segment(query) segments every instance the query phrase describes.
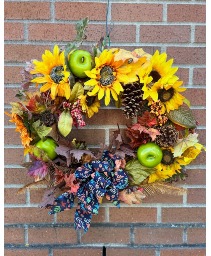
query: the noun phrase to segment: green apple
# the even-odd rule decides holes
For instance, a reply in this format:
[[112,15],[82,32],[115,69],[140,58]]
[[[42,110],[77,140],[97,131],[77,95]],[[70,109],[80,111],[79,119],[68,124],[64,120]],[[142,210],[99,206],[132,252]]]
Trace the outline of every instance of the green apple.
[[[56,142],[51,138],[47,138],[47,139],[43,141],[44,140],[39,140],[35,145],[37,148],[34,149],[33,153],[35,156],[40,158],[41,157],[41,153],[39,149],[41,149],[45,152],[49,159],[50,158],[52,160],[56,158],[57,154],[55,151],[55,150],[57,146]],[[43,161],[48,161],[47,157],[43,157]]]
[[137,151],[137,157],[139,161],[141,164],[142,165],[149,168],[152,168],[156,166],[161,162],[163,155],[161,148],[156,144],[152,142],[149,142],[145,144],[140,145]]
[[76,77],[83,78],[87,77],[84,71],[90,71],[92,68],[92,63],[93,63],[91,54],[88,51],[84,50],[78,50],[80,49],[73,51],[74,52],[70,54],[69,59],[69,66],[71,71]]

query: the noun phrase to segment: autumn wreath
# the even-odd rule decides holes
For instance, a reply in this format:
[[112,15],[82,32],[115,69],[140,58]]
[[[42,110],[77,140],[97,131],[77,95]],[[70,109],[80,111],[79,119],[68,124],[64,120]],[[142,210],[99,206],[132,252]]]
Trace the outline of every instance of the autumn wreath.
[[[138,204],[147,196],[157,193],[168,193],[178,195],[184,193],[184,189],[171,185],[172,181],[184,179],[187,175],[184,167],[192,162],[204,148],[198,141],[196,130],[197,123],[191,112],[190,103],[181,93],[186,90],[182,82],[176,74],[178,68],[173,65],[173,59],[167,60],[167,54],[156,51],[152,56],[141,49],[130,51],[119,48],[108,48],[108,37],[102,38],[90,51],[82,47],[82,43],[85,39],[85,32],[88,22],[87,18],[76,24],[77,35],[75,40],[64,47],[54,46],[53,51],[45,50],[42,56],[42,60],[30,60],[22,72],[23,82],[19,91],[16,96],[19,100],[11,103],[11,113],[7,113],[10,117],[20,135],[25,155],[29,155],[30,161],[24,164],[28,171],[28,175],[34,177],[34,182],[26,185],[20,189],[19,193],[28,189],[38,188],[40,184],[45,184],[46,188],[42,201],[39,206],[50,209],[49,215],[70,209],[77,203],[75,214],[74,225],[76,229],[88,230],[93,214],[97,214],[104,197],[118,207],[121,201],[127,204]],[[100,148],[99,152],[94,153],[87,147],[86,140],[80,141],[75,138],[70,139],[71,129],[77,129],[80,133],[80,128],[86,125],[84,117],[92,118],[100,109],[101,104],[107,106],[111,104],[117,108],[122,109],[125,118],[133,120],[132,124],[124,129],[127,142],[122,139],[120,128],[113,132],[113,142]]]

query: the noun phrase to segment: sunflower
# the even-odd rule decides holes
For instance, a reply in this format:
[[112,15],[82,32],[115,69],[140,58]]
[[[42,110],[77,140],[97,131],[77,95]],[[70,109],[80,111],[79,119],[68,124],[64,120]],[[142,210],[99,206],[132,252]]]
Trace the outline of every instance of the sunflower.
[[13,118],[9,121],[15,123],[16,127],[16,130],[15,131],[19,132],[21,135],[20,136],[22,143],[22,144],[24,147],[25,148],[29,147],[29,145],[32,140],[29,135],[27,130],[23,123],[22,119],[16,114],[11,114],[7,113],[8,117],[9,116]]
[[82,107],[82,110],[88,114],[86,115],[90,118],[96,113],[98,112],[100,105],[100,103],[97,97],[97,96],[80,95],[78,98],[80,99],[80,103]]
[[173,153],[174,149],[172,148],[164,149],[163,152],[163,157],[161,163],[159,164],[155,167],[156,171],[149,176],[149,178],[148,183],[152,183],[156,181],[163,181],[171,177],[175,174],[179,172],[181,172],[182,166],[188,165],[189,164],[198,156],[202,149],[206,150],[205,149],[201,144],[197,143],[194,144],[194,145],[186,149],[180,157],[175,157],[174,159]]
[[57,95],[62,97],[66,97],[66,99],[69,99],[70,95],[70,88],[68,79],[70,74],[66,69],[64,51],[60,53],[59,47],[55,44],[53,51],[53,53],[48,50],[45,50],[45,52],[42,56],[42,61],[33,60],[34,67],[35,68],[29,72],[32,74],[38,74],[38,76],[30,81],[39,84],[43,84],[41,88],[40,89],[41,92],[45,92],[49,90],[51,91],[51,98],[54,100]]
[[141,60],[130,64],[126,61],[121,60],[115,61],[115,54],[119,50],[112,51],[114,50],[106,50],[101,53],[99,57],[95,57],[95,67],[90,71],[85,71],[86,75],[91,79],[86,82],[85,81],[85,85],[93,87],[92,91],[88,92],[88,96],[93,96],[98,95],[98,100],[101,100],[105,95],[105,105],[107,106],[110,102],[110,93],[116,102],[118,99],[118,95],[124,90],[121,83],[125,84],[139,80],[135,72],[141,65],[139,63],[146,59],[141,57]]

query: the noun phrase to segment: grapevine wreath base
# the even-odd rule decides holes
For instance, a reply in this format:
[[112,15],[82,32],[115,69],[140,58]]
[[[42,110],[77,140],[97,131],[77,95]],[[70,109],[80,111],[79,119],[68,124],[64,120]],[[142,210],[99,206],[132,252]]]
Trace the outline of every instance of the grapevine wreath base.
[[[76,24],[77,35],[75,40],[64,47],[54,46],[53,51],[46,50],[42,56],[42,61],[30,60],[22,72],[23,82],[19,91],[16,96],[19,100],[11,103],[11,113],[7,113],[10,117],[20,135],[25,155],[29,155],[30,161],[23,165],[28,169],[27,174],[33,177],[35,181],[20,188],[19,193],[23,193],[27,189],[39,188],[41,184],[46,186],[42,201],[38,206],[50,209],[49,214],[53,214],[70,209],[77,203],[74,221],[75,229],[82,229],[86,232],[90,225],[93,214],[97,214],[104,197],[119,208],[121,202],[128,204],[140,204],[144,198],[157,193],[179,195],[184,193],[185,189],[171,185],[175,181],[187,178],[185,167],[193,161],[204,148],[198,141],[196,130],[197,123],[191,112],[190,103],[181,93],[186,90],[182,82],[176,74],[178,68],[173,66],[173,59],[167,60],[167,54],[156,51],[152,56],[140,48],[130,52],[124,49],[107,47],[108,37],[103,38],[89,51],[82,47],[88,20],[87,18]],[[117,128],[113,133],[113,137],[110,145],[101,145],[99,150],[92,152],[86,144],[86,137],[83,142],[72,136],[72,129],[77,129],[78,134],[86,124],[85,118],[92,118],[97,112],[100,117],[100,104],[111,105],[121,109],[124,117],[131,121],[124,131],[124,140],[117,123]]]

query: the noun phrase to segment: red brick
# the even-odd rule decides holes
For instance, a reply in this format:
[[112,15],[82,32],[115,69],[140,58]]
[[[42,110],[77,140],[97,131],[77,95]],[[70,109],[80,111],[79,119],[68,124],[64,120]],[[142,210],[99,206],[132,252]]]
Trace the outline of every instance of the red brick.
[[191,111],[195,119],[198,123],[199,126],[205,126],[206,124],[206,110],[204,109],[192,109]]
[[76,34],[74,25],[70,24],[61,24],[49,23],[45,23],[43,24],[30,24],[29,27],[29,40],[38,41],[62,41],[60,42],[67,41],[72,41],[75,37]]
[[48,211],[50,211],[46,209],[34,208],[21,207],[23,208],[5,208],[5,224],[10,223],[33,223],[52,222],[54,216],[48,215]]
[[206,243],[206,229],[204,228],[190,228],[187,230],[188,242],[188,243],[192,244],[201,243]]
[[137,208],[123,207],[123,206],[120,208],[111,208],[109,209],[110,217],[110,222],[124,222],[128,223],[129,222],[133,223],[140,222],[156,222],[157,216],[157,212],[156,208],[145,208],[139,207],[141,208]]
[[206,170],[197,170],[199,169],[188,170],[188,169],[187,167],[187,172],[188,176],[184,182],[184,184],[197,185],[205,185],[206,183]]
[[[198,139],[201,144],[205,146],[206,144],[206,130],[202,129],[198,129],[196,132],[198,133]],[[203,156],[203,157],[205,161],[205,156],[206,158],[205,153],[203,150],[202,153],[199,155]]]
[[134,42],[135,44],[136,38],[136,30],[135,26],[131,25],[114,25],[114,26],[111,31],[110,38],[112,43],[115,42],[124,42],[122,43],[129,42]]
[[188,223],[197,222],[205,222],[206,218],[205,215],[206,213],[205,208],[195,207],[188,208],[184,207],[185,208],[163,208],[162,211],[162,222],[167,222],[169,223],[174,222],[172,223],[181,222],[190,222]]
[[106,125],[118,125],[116,124],[123,125],[129,125],[131,124],[131,120],[130,119],[126,119],[123,113],[122,109],[99,109],[99,112],[95,114],[92,118],[85,118],[85,121],[87,125],[105,125],[105,119],[106,121]]
[[33,182],[33,178],[29,177],[27,174],[27,170],[24,168],[8,168],[7,170],[7,167],[4,171],[4,183],[7,184],[27,184]]
[[[197,156],[197,158],[193,160],[190,164],[191,165],[205,165],[206,163],[206,153],[207,152],[203,151]],[[199,142],[203,145],[205,145],[204,141],[205,137],[204,139],[199,139]]]
[[203,256],[207,255],[205,253],[205,249],[199,249],[195,248],[197,249],[168,249],[164,250],[166,249],[161,250],[160,255],[161,256]]
[[[136,38],[136,29],[134,25],[114,25],[111,27],[110,38],[110,39],[112,43],[117,42],[124,42],[122,43],[131,42],[135,42]],[[94,25],[90,24],[87,29],[87,41],[91,41],[98,42],[101,37],[104,36],[105,36],[105,26],[103,25]]]
[[5,61],[10,62],[21,62],[26,63],[26,62],[31,60],[32,59],[36,59],[41,60],[42,54],[43,54],[45,50],[52,50],[50,49],[52,48],[47,45],[23,45],[25,44],[17,45],[5,44],[4,49]]
[[206,26],[195,26],[195,42],[198,43],[206,43]]
[[88,232],[88,233],[83,236],[82,237],[82,243],[127,243],[125,244],[129,243],[129,239],[130,235],[129,236],[130,230],[129,228],[125,228],[103,227],[93,227],[91,226]]
[[31,256],[48,256],[49,254],[48,255],[48,250],[46,249],[21,249],[23,250],[17,249],[5,249],[5,253],[4,256],[26,256],[24,255]]
[[183,81],[183,85],[185,86],[189,84],[189,69],[187,68],[178,68],[178,69],[175,75],[179,77],[180,78],[178,79]]
[[102,3],[93,3],[67,2],[56,2],[55,5],[55,18],[58,20],[77,20],[83,19],[88,16],[89,20],[100,21],[100,20],[105,21],[106,17],[106,4]]
[[179,196],[167,195],[168,194],[164,195],[158,195],[160,194],[154,196],[150,196],[143,199],[143,202],[146,203],[160,203],[167,204],[165,203],[175,204],[182,203],[183,201],[183,196]]
[[112,5],[112,17],[111,17],[113,21],[117,21],[132,22],[136,21],[140,22],[149,21],[162,21],[162,14],[163,10],[161,4],[133,4],[115,3],[113,4]]
[[148,244],[178,244],[183,242],[183,231],[182,229],[164,228],[138,228],[136,229],[135,230],[135,243]]
[[187,198],[187,203],[194,204],[205,204],[206,202],[206,189],[202,188],[190,188],[188,189]]
[[154,256],[155,254],[154,250],[150,249],[132,249],[126,248],[122,249],[118,248],[107,248],[106,253],[107,256],[115,256],[119,255],[124,256]]
[[102,251],[101,247],[99,250],[98,248],[94,249],[85,248],[81,249],[79,248],[77,249],[54,249],[53,251],[53,255],[56,256],[71,256],[69,255],[74,256],[100,256],[102,255]]
[[191,106],[205,106],[206,104],[206,89],[198,89],[188,88],[187,90],[182,93],[190,102],[191,104]]
[[4,243],[15,243],[19,244],[24,243],[24,229],[16,228],[9,228],[5,227],[4,230]]
[[201,64],[205,65],[206,63],[206,48],[204,47],[168,47],[167,49],[167,53],[169,58],[173,58],[174,60],[175,65],[182,64]]
[[206,85],[206,69],[204,68],[194,68],[193,71],[193,84],[196,85]]
[[58,228],[54,227],[56,228],[29,228],[28,234],[29,244],[33,244],[48,243],[52,244],[52,243],[56,244],[63,243],[76,243],[77,241],[77,235],[76,231],[72,228]]
[[170,25],[141,25],[140,30],[140,42],[145,43],[176,43],[180,42],[181,43],[190,42],[190,26]]
[[11,102],[17,102],[18,100],[18,98],[14,96],[19,92],[17,91],[21,88],[4,88],[4,91],[5,99],[4,103],[9,105]]
[[7,84],[16,83],[14,84],[20,83],[22,82],[22,78],[21,73],[20,73],[23,68],[22,67],[10,66],[5,66],[4,69],[4,80],[5,84]]
[[167,21],[170,22],[187,22],[204,23],[206,20],[206,7],[205,5],[187,4],[169,4],[167,7]]
[[11,23],[5,22],[4,25],[4,40],[23,40],[24,38],[24,27],[22,23]]
[[44,193],[46,189],[44,188],[39,188],[41,189],[36,190],[38,189],[34,190],[32,190],[34,189],[30,190],[30,203],[35,204],[40,204],[42,200],[43,196]]
[[45,20],[50,18],[50,3],[46,2],[38,2],[32,1],[34,2],[27,1],[29,2],[5,2],[4,9],[4,15],[5,20],[10,19],[22,19],[20,20],[29,19],[37,19],[35,20],[45,19]]
[[21,148],[7,148],[4,150],[5,154],[4,152],[5,158],[5,164],[8,165],[20,165],[24,163],[24,158],[23,149]]
[[19,189],[13,188],[6,188],[4,191],[4,203],[7,204],[24,204],[26,201],[26,195],[24,194],[17,194],[17,193]]
[[[5,129],[4,132],[5,139],[4,141],[5,145],[13,144],[14,145],[22,145],[21,143],[20,134],[19,132],[15,132],[15,128],[7,128],[9,129]],[[11,123],[9,124],[13,124],[15,123]]]

